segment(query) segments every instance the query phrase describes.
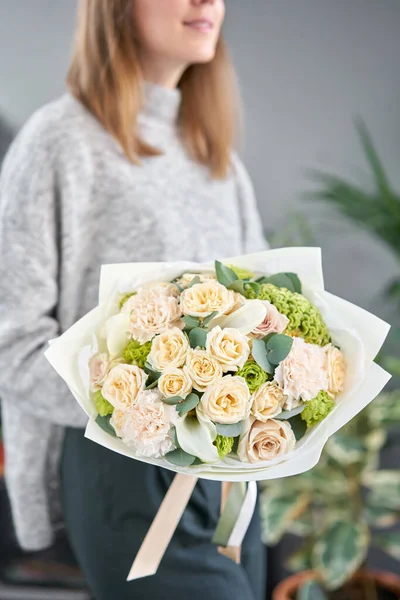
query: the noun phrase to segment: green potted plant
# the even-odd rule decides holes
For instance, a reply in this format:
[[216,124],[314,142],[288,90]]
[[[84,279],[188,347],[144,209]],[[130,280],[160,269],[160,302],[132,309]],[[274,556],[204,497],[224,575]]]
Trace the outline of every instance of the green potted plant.
[[288,569],[298,573],[279,584],[274,593],[274,600],[297,598],[342,598],[379,599],[379,590],[385,589],[385,598],[400,598],[400,578],[393,574],[370,571],[365,567],[369,545],[375,545],[400,561],[400,533],[392,530],[393,526],[400,521],[400,470],[379,470],[379,457],[381,449],[387,441],[390,429],[400,423],[400,390],[393,390],[382,394],[351,422],[328,441],[317,466],[304,474],[264,484],[261,503],[264,538],[268,544],[275,545],[288,532],[304,538],[302,545],[287,561]]

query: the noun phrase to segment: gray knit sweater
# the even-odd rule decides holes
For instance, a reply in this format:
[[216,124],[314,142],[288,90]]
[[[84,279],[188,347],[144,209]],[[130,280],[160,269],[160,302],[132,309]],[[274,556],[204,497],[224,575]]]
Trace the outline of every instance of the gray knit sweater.
[[17,136],[5,160],[0,180],[0,396],[2,402],[6,455],[6,477],[18,539],[25,549],[41,549],[52,543],[54,522],[58,519],[58,467],[64,426],[85,427],[86,417],[64,383],[43,356],[48,340],[60,334],[96,305],[100,268],[105,263],[188,260],[202,261],[261,250],[267,247],[249,178],[237,156],[233,156],[231,173],[226,180],[213,180],[207,169],[189,158],[178,136],[176,121],[181,92],[146,84],[145,104],[139,118],[141,136],[164,151],[160,157],[144,158],[141,166],[132,165],[124,156],[120,147],[93,116],[72,96],[66,95],[35,113]]

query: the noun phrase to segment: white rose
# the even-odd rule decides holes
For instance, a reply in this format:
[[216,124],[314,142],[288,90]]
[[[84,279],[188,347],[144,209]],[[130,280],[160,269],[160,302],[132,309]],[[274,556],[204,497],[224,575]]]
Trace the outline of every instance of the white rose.
[[110,370],[107,376],[102,389],[102,395],[115,409],[122,410],[127,410],[135,401],[140,391],[144,388],[147,377],[147,374],[136,365],[119,364]]
[[216,275],[213,273],[198,273],[200,274],[192,273],[185,273],[177,280],[177,284],[183,289],[186,289],[195,277],[199,277],[201,283],[212,280],[216,280]]
[[248,417],[250,406],[250,392],[244,377],[227,375],[218,380],[207,388],[200,401],[197,410],[202,412],[205,417],[216,423],[225,424],[233,424],[243,420]]
[[181,369],[174,367],[169,367],[163,372],[158,381],[158,387],[162,395],[167,398],[177,396],[184,398],[192,391],[192,381],[185,366]]
[[134,339],[142,343],[149,341],[157,334],[162,333],[175,327],[183,328],[184,324],[181,320],[181,310],[179,304],[179,298],[164,286],[158,285],[153,287],[139,290],[137,294],[128,299],[124,305],[121,312],[129,314],[129,321],[128,330]]
[[293,432],[287,421],[282,421],[271,419],[264,422],[254,419],[250,419],[245,432],[241,437],[238,448],[238,454],[241,461],[253,463],[271,460],[286,454],[295,447],[296,440]]
[[186,361],[186,357],[189,346],[189,342],[187,336],[178,328],[174,328],[159,335],[158,335],[153,339],[150,353],[148,357],[148,361],[154,369],[161,372],[168,367],[182,367]]
[[174,406],[169,406],[161,401],[160,391],[152,389],[140,392],[135,403],[126,411],[115,410],[110,421],[116,432],[117,436],[121,438],[126,445],[132,448],[138,457],[159,458],[175,448],[170,435],[171,428],[176,422],[178,414]]
[[208,387],[221,378],[223,373],[221,364],[205,350],[196,349],[196,350],[189,348],[187,354],[187,360],[186,364],[188,373],[193,383],[193,386],[197,391],[204,392]]
[[234,302],[230,310],[224,314],[228,315],[231,314],[246,304],[247,300],[243,295],[238,292],[233,292],[234,298]]
[[222,330],[220,326],[216,326],[207,334],[206,347],[206,351],[218,361],[222,366],[224,372],[231,371],[236,371],[244,365],[248,358],[250,351],[249,341],[246,336],[234,328],[226,328]]
[[280,334],[284,332],[289,323],[289,320],[287,316],[280,313],[274,305],[267,301],[261,301],[264,306],[266,307],[267,311],[266,315],[262,323],[261,323],[252,331],[252,335],[258,338],[262,338],[266,336],[271,333],[276,333]]
[[235,303],[236,299],[233,291],[228,289],[217,281],[211,280],[203,283],[196,284],[189,288],[184,290],[181,295],[181,309],[183,314],[203,318],[209,316],[213,311],[217,311],[221,314],[225,314],[231,310]]
[[334,396],[342,392],[344,388],[346,373],[346,362],[343,353],[337,348],[331,344],[325,346],[326,358],[326,368],[328,375],[328,393]]
[[287,398],[280,387],[275,382],[266,382],[259,387],[252,397],[251,413],[257,420],[265,422],[281,413]]

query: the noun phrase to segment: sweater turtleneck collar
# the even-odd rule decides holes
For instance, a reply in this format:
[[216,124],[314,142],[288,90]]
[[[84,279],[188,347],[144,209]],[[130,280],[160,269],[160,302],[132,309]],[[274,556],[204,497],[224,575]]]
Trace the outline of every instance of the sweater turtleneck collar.
[[181,102],[181,93],[179,89],[171,89],[146,81],[145,80],[143,89],[144,95],[144,102],[142,110],[142,114],[146,117],[149,117],[169,125],[175,125],[177,120],[178,115]]

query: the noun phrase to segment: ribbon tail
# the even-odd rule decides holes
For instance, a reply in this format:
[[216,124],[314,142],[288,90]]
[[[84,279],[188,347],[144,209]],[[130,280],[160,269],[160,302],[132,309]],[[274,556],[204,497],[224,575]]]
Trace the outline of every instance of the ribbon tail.
[[189,500],[197,481],[197,477],[189,475],[177,474],[174,479],[155,517],[134,561],[126,581],[131,581],[140,578],[153,575],[157,572],[158,567],[176,529]]

